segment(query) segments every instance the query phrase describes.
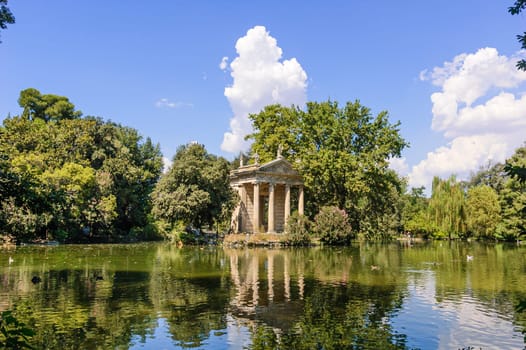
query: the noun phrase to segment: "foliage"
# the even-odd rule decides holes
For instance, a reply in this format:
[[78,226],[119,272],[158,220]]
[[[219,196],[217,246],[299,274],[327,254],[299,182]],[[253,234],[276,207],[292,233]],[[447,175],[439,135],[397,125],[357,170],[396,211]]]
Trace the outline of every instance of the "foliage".
[[479,185],[468,190],[466,204],[466,222],[468,231],[478,238],[495,239],[496,228],[501,219],[500,214],[501,209],[499,202],[498,195],[494,189],[486,185]]
[[501,213],[502,221],[498,227],[498,234],[503,238],[509,240],[516,240],[526,233],[526,185],[521,174],[521,169],[526,169],[526,147],[523,146],[517,149],[512,157],[506,161],[505,168],[509,177],[506,182],[504,187],[499,194],[500,205],[502,209]]
[[401,199],[402,203],[401,224],[405,233],[413,235],[418,235],[426,237],[430,234],[430,229],[427,216],[428,200],[424,194],[425,187],[420,187],[418,188],[412,188],[409,192],[404,194]]
[[27,89],[21,92],[19,103],[24,110],[21,116],[6,118],[0,128],[0,152],[3,156],[0,160],[0,223],[3,233],[12,234],[21,240],[38,239],[81,240],[116,240],[129,235],[132,230],[139,232],[147,225],[150,208],[149,196],[161,172],[162,161],[159,146],[153,145],[150,139],[145,140],[133,129],[92,117],[81,118],[81,114],[67,98],[54,95],[43,95],[35,89]]
[[289,107],[274,105],[265,107],[260,113],[250,115],[255,132],[247,137],[254,140],[251,150],[252,154],[257,153],[263,162],[273,159],[279,147],[283,148],[283,153],[302,175],[305,183],[306,212],[311,218],[324,206],[336,206],[345,210],[354,229],[367,235],[376,234],[391,234],[393,225],[392,220],[397,220],[397,196],[401,188],[401,182],[396,173],[388,168],[388,159],[399,155],[407,144],[399,134],[399,123],[389,124],[387,112],[381,112],[374,118],[369,108],[363,106],[357,101],[340,108],[336,102],[308,102],[305,111],[295,106]]
[[1,29],[5,29],[7,28],[7,24],[14,24],[15,22],[15,17],[7,6],[7,4],[8,0],[0,0],[0,27]]
[[288,218],[285,231],[287,235],[287,240],[289,244],[294,245],[308,245],[311,241],[311,237],[310,232],[312,224],[307,216],[301,215],[297,212],[295,212]]
[[349,218],[345,210],[332,206],[325,207],[322,207],[319,213],[315,217],[313,228],[313,232],[315,236],[319,237],[320,241],[329,244],[348,244],[355,236],[349,222]]
[[429,203],[429,220],[434,238],[446,238],[450,239],[464,236],[466,232],[466,221],[465,195],[461,183],[457,182],[456,177],[452,176],[446,180],[442,180],[437,177],[433,178],[432,189],[432,194]]
[[[526,0],[515,0],[514,5],[508,8],[508,12],[513,15],[517,15],[521,13],[525,8],[526,10]],[[523,35],[517,35],[517,39],[521,45],[521,49],[526,49],[526,33],[525,31]],[[526,72],[526,60],[522,59],[517,62],[517,68],[520,70],[525,70]]]
[[32,349],[29,338],[34,337],[35,332],[24,323],[20,321],[14,316],[12,311],[8,310],[0,313],[0,348],[19,349]]
[[153,213],[156,218],[167,221],[172,227],[179,221],[195,228],[201,228],[205,225],[213,226],[215,222],[229,220],[235,197],[229,185],[229,173],[230,165],[224,158],[215,156],[208,153],[203,145],[197,144],[190,144],[179,147],[173,159],[173,164],[170,170],[162,176],[152,195],[153,207]]

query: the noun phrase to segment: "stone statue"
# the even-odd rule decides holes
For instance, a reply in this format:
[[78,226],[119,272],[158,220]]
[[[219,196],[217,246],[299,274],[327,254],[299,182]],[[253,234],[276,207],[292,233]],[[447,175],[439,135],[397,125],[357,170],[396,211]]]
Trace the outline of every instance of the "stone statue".
[[277,158],[279,159],[283,158],[282,154],[283,150],[283,147],[281,143],[278,147],[277,154]]

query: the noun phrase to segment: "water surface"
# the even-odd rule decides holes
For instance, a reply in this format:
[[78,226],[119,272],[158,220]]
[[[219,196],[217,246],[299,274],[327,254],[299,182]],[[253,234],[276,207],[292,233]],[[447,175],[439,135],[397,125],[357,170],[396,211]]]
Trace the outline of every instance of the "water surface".
[[32,342],[37,348],[88,349],[187,349],[275,349],[338,349],[351,347],[369,349],[458,349],[470,347],[488,349],[524,349],[523,331],[526,326],[526,314],[517,314],[513,307],[522,299],[526,299],[526,248],[513,245],[436,242],[409,245],[400,243],[386,244],[361,243],[348,248],[231,249],[216,247],[178,247],[165,243],[120,245],[26,246],[0,250],[0,310],[15,309],[19,319],[31,325],[37,333]]

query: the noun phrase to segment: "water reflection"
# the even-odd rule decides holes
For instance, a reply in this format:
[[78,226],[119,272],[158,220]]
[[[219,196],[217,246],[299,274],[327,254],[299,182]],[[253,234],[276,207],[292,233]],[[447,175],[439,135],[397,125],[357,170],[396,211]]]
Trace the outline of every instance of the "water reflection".
[[[526,315],[515,313],[513,307],[519,299],[526,298],[526,262],[523,248],[511,246],[437,243],[418,246],[365,244],[343,249],[262,249],[180,248],[165,244],[24,247],[2,252],[0,264],[0,310],[16,307],[19,317],[38,331],[34,341],[37,348],[137,348],[282,349],[343,348],[347,347],[392,349],[415,348],[428,349],[474,347],[512,349],[523,347],[522,329],[526,323]],[[473,261],[466,260],[466,255],[473,255]],[[31,282],[36,275],[41,282]]]

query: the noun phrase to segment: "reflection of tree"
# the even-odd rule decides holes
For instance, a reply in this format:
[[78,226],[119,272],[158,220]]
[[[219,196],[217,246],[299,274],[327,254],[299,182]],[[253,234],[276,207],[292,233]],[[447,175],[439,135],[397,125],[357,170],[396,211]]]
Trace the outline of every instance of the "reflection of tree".
[[[253,349],[340,349],[345,348],[368,349],[405,349],[405,335],[393,333],[388,323],[383,321],[392,311],[394,301],[397,297],[390,288],[367,287],[353,284],[349,286],[328,287],[318,286],[306,300],[303,312],[290,330],[281,334],[272,332],[266,326],[258,326],[253,334]],[[378,303],[381,299],[388,299],[392,302]],[[370,299],[361,297],[364,295],[371,295]]]
[[222,250],[179,249],[174,246],[162,246],[157,251],[156,264],[153,269],[150,287],[150,294],[156,308],[167,321],[170,333],[177,346],[189,348],[202,346],[213,330],[220,330],[226,328],[226,319],[224,312],[229,296],[229,286],[226,279],[227,271],[222,265],[224,261]]
[[[398,244],[384,245],[366,243],[347,248],[265,249],[250,249],[238,250],[207,248],[178,248],[167,244],[80,247],[67,246],[50,249],[25,247],[9,253],[16,261],[7,268],[0,267],[0,310],[16,309],[17,317],[37,331],[32,343],[37,348],[127,348],[134,342],[150,342],[161,318],[174,345],[185,348],[206,346],[209,339],[232,327],[242,327],[252,331],[253,349],[296,348],[403,348],[407,344],[404,335],[397,334],[389,326],[389,319],[401,306],[408,289],[407,284],[421,284],[423,276],[434,279],[429,295],[435,303],[460,303],[463,295],[473,299],[477,306],[511,320],[522,329],[526,324],[526,314],[514,312],[512,307],[524,297],[526,256],[521,247],[506,245],[463,244],[439,242],[414,248]],[[32,276],[40,276],[42,281],[36,284],[31,283]],[[474,256],[473,261],[466,261],[466,255]]]
[[[240,250],[226,250],[231,266],[231,275],[236,292],[230,303],[230,312],[241,323],[252,329],[252,349],[273,349],[278,348],[311,349],[319,348],[328,349],[357,346],[364,348],[405,348],[405,336],[393,334],[385,319],[401,305],[403,284],[393,283],[400,264],[400,253],[396,250],[376,249],[363,246],[361,254],[358,249],[310,249],[274,250],[262,249]],[[375,274],[371,274],[371,263],[385,267]]]

